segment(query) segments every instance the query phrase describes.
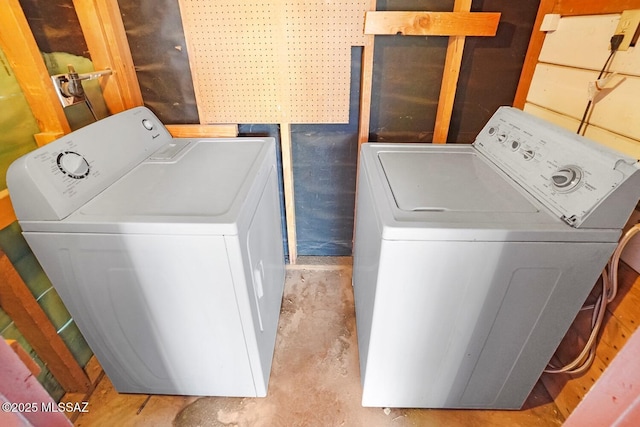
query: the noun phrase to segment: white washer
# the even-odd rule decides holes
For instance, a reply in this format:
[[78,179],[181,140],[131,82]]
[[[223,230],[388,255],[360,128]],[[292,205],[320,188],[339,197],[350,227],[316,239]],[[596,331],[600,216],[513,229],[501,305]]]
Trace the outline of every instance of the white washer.
[[18,159],[9,168],[7,180],[13,205],[26,239],[118,392],[226,396],[266,396],[284,282],[284,263],[277,178],[275,142],[272,138],[173,139],[159,120],[147,108],[140,107],[109,117],[65,136]]
[[543,371],[616,246],[621,229],[640,197],[640,178],[637,161],[515,109],[502,107],[490,120],[472,145],[366,144],[362,146],[358,193],[353,279],[364,406],[439,408],[520,408]]

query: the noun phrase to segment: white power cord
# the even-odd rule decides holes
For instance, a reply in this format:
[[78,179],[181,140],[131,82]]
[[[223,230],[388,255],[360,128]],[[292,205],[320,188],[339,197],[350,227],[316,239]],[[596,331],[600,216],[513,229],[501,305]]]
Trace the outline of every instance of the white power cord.
[[580,374],[588,370],[595,358],[595,349],[598,337],[602,324],[607,305],[615,299],[618,289],[618,268],[621,255],[625,247],[632,237],[640,231],[640,224],[636,224],[626,232],[618,244],[607,266],[603,271],[602,276],[602,292],[598,297],[594,304],[583,306],[581,310],[593,309],[591,324],[591,333],[581,353],[571,362],[561,367],[556,367],[550,363],[544,373],[556,373]]

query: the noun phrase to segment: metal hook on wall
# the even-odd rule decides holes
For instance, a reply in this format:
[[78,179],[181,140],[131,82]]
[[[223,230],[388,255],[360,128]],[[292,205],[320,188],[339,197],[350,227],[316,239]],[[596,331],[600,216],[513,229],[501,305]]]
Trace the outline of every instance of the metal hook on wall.
[[82,81],[93,80],[102,76],[111,75],[113,70],[108,69],[94,72],[79,74],[72,65],[68,65],[68,74],[59,74],[51,76],[56,92],[61,103],[64,108],[80,103],[84,102],[87,106],[93,117],[97,121],[98,119],[92,105],[84,90]]

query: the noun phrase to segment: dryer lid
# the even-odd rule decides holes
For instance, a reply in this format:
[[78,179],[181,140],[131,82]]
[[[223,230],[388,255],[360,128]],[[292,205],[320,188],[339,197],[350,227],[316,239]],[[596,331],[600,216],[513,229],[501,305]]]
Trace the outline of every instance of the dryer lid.
[[207,224],[209,229],[215,226],[224,234],[232,234],[248,195],[254,191],[261,191],[263,184],[257,189],[251,190],[269,149],[273,144],[272,140],[253,138],[230,138],[226,139],[206,139],[194,141],[171,157],[156,153],[133,169],[110,187],[68,217],[67,221],[79,226],[83,223],[104,223],[129,224],[129,230],[142,230],[148,224],[165,224],[174,227],[178,224]]
[[517,213],[538,212],[537,208],[484,161],[474,151],[462,152],[443,151],[439,152],[411,151],[382,151],[378,156],[397,207],[406,212],[502,212]]

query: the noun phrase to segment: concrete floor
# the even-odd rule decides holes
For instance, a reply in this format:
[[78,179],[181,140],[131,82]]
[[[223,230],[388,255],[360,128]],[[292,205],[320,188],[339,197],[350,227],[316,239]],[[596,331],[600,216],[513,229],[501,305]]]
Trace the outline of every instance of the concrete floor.
[[539,383],[521,411],[444,410],[365,408],[360,405],[361,395],[354,308],[350,265],[339,260],[331,265],[319,265],[295,266],[288,271],[273,364],[267,398],[233,398],[129,395],[117,393],[105,376],[90,399],[89,412],[81,415],[75,422],[76,426],[116,425],[121,426],[171,426],[180,427],[213,426],[265,427],[288,426],[521,426],[560,426],[563,420],[555,404]]

